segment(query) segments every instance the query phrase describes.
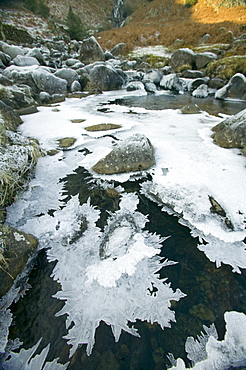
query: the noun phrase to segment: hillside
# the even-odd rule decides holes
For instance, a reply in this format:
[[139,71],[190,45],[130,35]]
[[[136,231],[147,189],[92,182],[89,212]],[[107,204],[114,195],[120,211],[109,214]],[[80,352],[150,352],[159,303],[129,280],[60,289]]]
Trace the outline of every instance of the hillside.
[[228,31],[232,31],[233,35],[237,37],[246,32],[246,6],[239,6],[228,8],[220,6],[218,1],[200,0],[193,6],[189,6],[185,5],[184,0],[155,0],[150,2],[133,13],[126,21],[124,27],[117,29],[105,31],[100,33],[100,42],[105,47],[109,47],[119,42],[125,42],[129,49],[138,46],[142,46],[162,44],[168,46],[173,44],[177,38],[184,41],[182,46],[197,45],[199,39],[207,33],[211,36],[208,42],[215,43],[220,42],[224,43],[231,42],[232,36]]
[[[81,24],[86,30],[87,34],[96,34],[103,48],[110,49],[120,42],[125,42],[127,52],[135,47],[161,44],[167,46],[173,45],[176,39],[180,40],[178,46],[196,46],[200,38],[206,34],[210,34],[209,43],[231,43],[233,36],[237,37],[246,32],[246,5],[245,0],[122,0],[77,0],[2,0],[2,6],[15,7],[23,10],[28,5],[31,9],[35,2],[47,6],[50,14],[47,18],[48,24],[54,26],[57,22],[65,25],[70,7],[75,15],[81,19]],[[245,54],[245,43],[241,43],[239,54]],[[28,12],[19,18],[19,22],[24,22],[26,17],[28,18]],[[232,4],[241,4],[245,6],[232,6]],[[120,24],[122,27],[113,27]]]

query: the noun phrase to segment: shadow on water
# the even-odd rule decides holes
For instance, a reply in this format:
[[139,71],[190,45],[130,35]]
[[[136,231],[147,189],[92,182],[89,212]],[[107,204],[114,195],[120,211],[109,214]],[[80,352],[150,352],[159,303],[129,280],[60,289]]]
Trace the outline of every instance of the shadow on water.
[[[122,331],[119,342],[115,343],[110,327],[102,322],[96,332],[96,341],[91,357],[86,356],[85,345],[78,349],[72,358],[68,368],[72,370],[152,370],[164,370],[170,364],[166,356],[171,352],[175,358],[180,357],[185,358],[185,341],[188,336],[198,336],[204,325],[208,326],[214,321],[221,339],[225,331],[223,315],[225,311],[235,310],[246,313],[245,282],[245,274],[233,274],[230,267],[223,265],[218,269],[196,247],[198,240],[191,237],[188,229],[178,223],[178,219],[161,211],[160,207],[142,195],[139,195],[138,211],[149,216],[149,221],[146,225],[146,229],[164,236],[172,236],[163,242],[162,256],[179,263],[175,265],[163,268],[160,272],[161,277],[166,277],[174,290],[179,288],[188,295],[179,301],[174,303],[172,308],[176,311],[176,322],[169,328],[162,330],[158,324],[153,325],[138,321],[134,326],[138,328],[141,338],[134,337]],[[23,347],[27,349],[43,337],[42,346],[52,343],[48,357],[50,361],[57,357],[64,363],[68,360],[69,348],[62,336],[66,335],[65,322],[65,317],[55,317],[55,313],[61,309],[63,302],[51,297],[59,289],[59,285],[50,278],[55,263],[48,263],[46,258],[45,251],[41,251],[35,268],[31,273],[29,283],[33,286],[22,299],[11,307],[14,316],[14,320],[10,334],[11,339],[17,337],[24,343]],[[118,209],[119,199],[91,182],[91,177],[85,169],[79,167],[74,174],[67,176],[64,180],[64,192],[68,197],[78,194],[81,204],[87,201],[90,195],[92,204],[96,204],[103,214],[98,226],[103,228],[107,219],[107,210],[114,211]],[[127,192],[139,191],[140,181],[121,183]]]

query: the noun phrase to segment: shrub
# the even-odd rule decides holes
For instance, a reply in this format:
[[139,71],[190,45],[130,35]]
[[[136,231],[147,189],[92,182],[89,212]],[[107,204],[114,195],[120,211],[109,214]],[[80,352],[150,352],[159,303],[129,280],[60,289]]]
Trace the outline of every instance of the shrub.
[[73,13],[72,7],[70,5],[68,13],[66,20],[66,22],[68,29],[68,33],[71,39],[79,40],[83,40],[86,36],[87,33],[81,20],[80,17]]

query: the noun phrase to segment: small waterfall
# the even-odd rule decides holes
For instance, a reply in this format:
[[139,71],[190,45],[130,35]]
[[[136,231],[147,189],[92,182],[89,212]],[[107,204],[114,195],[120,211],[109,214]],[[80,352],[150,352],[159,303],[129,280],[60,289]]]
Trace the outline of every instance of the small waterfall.
[[124,2],[124,0],[116,0],[116,2],[112,12],[112,19],[113,27],[120,27],[122,23],[123,19],[122,10]]

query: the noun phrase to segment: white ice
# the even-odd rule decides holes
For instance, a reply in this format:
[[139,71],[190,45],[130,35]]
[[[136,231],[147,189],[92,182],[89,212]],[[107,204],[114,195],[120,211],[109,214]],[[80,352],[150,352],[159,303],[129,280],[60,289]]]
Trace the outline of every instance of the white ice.
[[[201,241],[198,247],[219,267],[221,263],[228,263],[237,272],[246,267],[245,245],[242,241],[245,236],[245,219],[246,207],[245,186],[246,182],[245,159],[237,149],[224,149],[215,145],[211,138],[211,128],[223,119],[205,113],[185,115],[178,110],[149,111],[143,108],[132,108],[110,104],[108,114],[97,110],[109,100],[135,94],[123,91],[110,92],[82,99],[69,99],[59,105],[59,111],[53,111],[51,107],[40,107],[38,113],[23,117],[24,123],[18,128],[24,135],[36,138],[46,150],[58,148],[58,138],[73,137],[77,140],[68,151],[60,151],[53,157],[48,156],[40,159],[29,189],[8,210],[8,223],[34,235],[39,239],[40,248],[47,246],[49,259],[58,261],[52,275],[62,286],[56,297],[65,301],[64,307],[59,314],[67,314],[68,343],[72,345],[72,354],[81,343],[87,344],[87,354],[92,353],[95,331],[102,320],[111,326],[116,340],[118,340],[122,329],[136,336],[136,330],[127,324],[137,319],[158,322],[163,328],[175,320],[174,314],[170,309],[170,300],[178,300],[184,295],[179,291],[173,292],[169,285],[160,280],[155,272],[171,262],[160,260],[159,255],[161,239],[142,230],[147,221],[136,209],[136,198],[122,194],[121,209],[110,216],[104,235],[95,224],[100,213],[88,203],[80,206],[77,197],[73,197],[67,204],[63,203],[61,178],[72,173],[79,166],[85,167],[98,182],[134,180],[140,173],[105,175],[95,174],[90,168],[111,150],[117,139],[123,140],[135,133],[145,134],[154,146],[156,163],[150,170],[153,180],[142,184],[142,193],[162,206],[162,210],[178,216],[181,223],[189,227],[193,236],[199,236]],[[235,228],[229,231],[221,217],[210,212],[209,195],[218,200]],[[87,132],[84,127],[101,123],[120,123],[122,128],[101,132]],[[87,229],[80,235],[82,221],[86,219]],[[84,119],[83,123],[72,123],[71,119]],[[86,155],[78,150],[87,148],[91,153]],[[158,289],[156,294],[145,294],[152,291],[153,285]],[[48,211],[53,210],[52,216]]]
[[[246,338],[245,334],[246,330],[246,314],[232,311],[225,313],[226,331],[224,340],[221,341],[217,340],[217,334],[213,326],[210,328],[205,328],[207,333],[206,335],[203,334],[199,336],[197,341],[191,337],[187,338],[186,349],[188,356],[193,362],[193,367],[187,367],[196,370],[223,370],[235,368],[245,368],[246,364]],[[183,360],[179,358],[174,366],[171,367],[170,370],[183,370],[187,369]],[[190,345],[192,342],[193,346]]]
[[[52,111],[52,107],[39,107],[40,113],[23,117],[24,123],[20,126],[20,130],[24,135],[37,138],[45,149],[53,149],[58,147],[57,139],[68,136],[76,138],[72,153],[67,152],[61,153],[54,157],[42,158],[37,170],[43,182],[39,190],[38,179],[31,184],[32,193],[36,192],[39,199],[42,191],[43,201],[47,200],[47,207],[56,208],[57,197],[52,193],[59,192],[58,177],[63,177],[65,173],[71,172],[78,166],[82,166],[91,171],[94,177],[104,180],[125,181],[135,174],[99,175],[92,172],[91,168],[97,161],[110,152],[114,143],[114,139],[108,135],[115,135],[118,139],[123,140],[135,133],[142,133],[149,138],[155,149],[156,164],[150,171],[153,178],[151,182],[142,184],[142,192],[162,206],[163,210],[178,216],[181,222],[190,228],[193,236],[199,236],[205,243],[198,246],[207,256],[219,266],[221,262],[232,265],[234,271],[240,272],[240,269],[246,267],[245,243],[241,243],[245,236],[245,221],[246,205],[245,186],[246,182],[245,157],[239,155],[239,149],[225,149],[213,144],[211,128],[220,122],[223,118],[211,116],[205,112],[200,114],[186,115],[177,110],[148,111],[143,108],[131,108],[112,104],[103,106],[109,108],[108,114],[97,110],[108,100],[136,94],[123,91],[105,93],[83,99],[69,99],[59,105],[59,112]],[[228,229],[220,216],[210,213],[209,195],[213,197],[222,207],[233,225],[233,230]],[[87,132],[84,127],[100,123],[114,123],[121,124],[122,128],[115,130],[96,132]],[[84,156],[75,149],[85,147],[90,150],[91,154]],[[71,119],[85,119],[80,123],[72,123]],[[17,223],[16,218],[10,218],[12,223]],[[37,209],[44,206],[35,204]],[[131,110],[138,114],[128,114]],[[240,264],[236,256],[240,254]],[[31,193],[29,199],[33,202]],[[56,171],[56,176],[51,172]]]

